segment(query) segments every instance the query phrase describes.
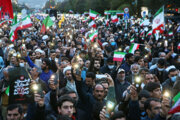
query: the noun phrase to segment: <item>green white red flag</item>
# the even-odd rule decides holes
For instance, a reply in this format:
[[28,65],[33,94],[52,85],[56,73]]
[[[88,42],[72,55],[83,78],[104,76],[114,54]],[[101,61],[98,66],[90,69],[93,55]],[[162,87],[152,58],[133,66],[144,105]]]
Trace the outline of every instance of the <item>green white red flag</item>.
[[122,52],[114,52],[113,61],[118,61],[122,62],[123,58],[125,57],[126,53]]
[[118,22],[118,18],[116,14],[115,15],[111,15],[111,21],[114,23]]
[[98,37],[98,30],[95,31],[95,32],[89,35],[90,42],[91,40],[93,42],[96,37]]
[[180,49],[180,42],[178,45],[178,49]]
[[105,21],[106,26],[109,26],[109,20],[107,18]]
[[1,26],[7,22],[7,20],[4,20],[0,22],[0,26]]
[[152,30],[151,30],[145,35],[147,36],[152,35]]
[[144,35],[145,31],[146,30],[142,30],[140,34],[140,36]]
[[109,26],[109,21],[108,16],[107,14],[105,21],[105,25],[108,26]]
[[1,26],[7,22],[10,23],[12,23],[12,19],[7,19],[9,20],[4,20],[0,22],[0,26]]
[[42,24],[41,32],[39,32],[44,34],[48,28],[52,26],[54,24],[50,17],[51,16],[47,16],[43,21],[43,26]]
[[168,113],[170,114],[174,114],[175,113],[180,112],[180,91],[173,99],[174,105],[173,106]]
[[168,33],[169,36],[173,36],[173,32],[171,31],[169,32]]
[[139,47],[140,45],[136,43],[132,43],[130,47],[129,53],[135,54],[134,53],[134,51],[138,49],[139,49]]
[[132,44],[134,42],[134,38],[131,38],[130,41]]
[[88,24],[89,28],[90,27],[96,28],[96,22],[95,24],[94,20],[90,20]]
[[5,92],[6,95],[9,96],[9,92],[10,86],[8,86]]
[[152,24],[153,33],[156,33],[156,30],[159,30],[161,34],[162,32],[163,34],[165,22],[164,17],[164,7],[162,7],[155,13],[154,18]]
[[28,16],[24,18],[15,24],[14,23],[11,27],[10,35],[10,39],[13,43],[14,41],[14,40],[18,38],[17,33],[18,30],[20,30],[28,28],[32,26],[32,22],[30,18],[30,16]]
[[97,17],[99,13],[95,11],[91,10],[89,10],[89,15],[90,19],[94,19],[93,20]]
[[84,21],[84,23],[88,21],[88,18],[86,16],[84,20],[82,20],[83,23]]

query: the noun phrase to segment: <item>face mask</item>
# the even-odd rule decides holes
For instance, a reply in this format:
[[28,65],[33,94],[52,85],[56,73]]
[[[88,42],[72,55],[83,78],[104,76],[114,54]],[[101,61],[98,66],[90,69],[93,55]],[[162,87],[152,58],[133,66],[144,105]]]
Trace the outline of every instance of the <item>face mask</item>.
[[114,65],[108,65],[109,70],[110,69],[113,69],[114,67]]
[[21,67],[24,67],[24,63],[19,63],[20,68]]
[[158,71],[163,71],[165,69],[163,68],[158,68],[157,67]]
[[176,80],[176,76],[172,76],[174,77],[171,77],[172,82],[175,82]]

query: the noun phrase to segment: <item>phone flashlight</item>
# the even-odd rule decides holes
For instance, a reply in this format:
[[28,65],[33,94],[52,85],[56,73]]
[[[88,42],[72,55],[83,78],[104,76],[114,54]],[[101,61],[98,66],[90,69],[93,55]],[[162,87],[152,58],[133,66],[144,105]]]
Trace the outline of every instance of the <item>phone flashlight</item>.
[[170,92],[169,91],[165,91],[163,95],[164,97],[168,97],[169,99],[170,95]]
[[33,84],[32,88],[34,91],[38,91],[38,85],[37,84]]
[[165,46],[167,47],[168,46],[168,42],[169,41],[165,40],[164,45]]
[[106,118],[110,118],[110,114],[114,108],[115,107],[115,103],[111,101],[107,101],[106,108],[107,113],[105,115]]
[[148,55],[145,55],[145,58],[148,58]]
[[54,45],[54,43],[49,44],[53,47]]
[[136,77],[135,80],[136,83],[140,83],[141,82],[141,78],[140,77]]
[[98,47],[97,44],[94,44],[94,48],[97,48]]
[[20,52],[19,54],[18,52],[17,57],[20,58],[21,56]]
[[74,66],[75,69],[78,69],[79,67],[78,63],[77,65],[76,63]]
[[135,83],[134,84],[137,89],[137,91],[138,93],[141,89],[141,83],[142,81],[140,77],[138,76],[139,77],[135,77]]
[[42,99],[44,96],[44,94],[40,84],[33,84],[32,86],[32,90],[36,93],[40,95]]

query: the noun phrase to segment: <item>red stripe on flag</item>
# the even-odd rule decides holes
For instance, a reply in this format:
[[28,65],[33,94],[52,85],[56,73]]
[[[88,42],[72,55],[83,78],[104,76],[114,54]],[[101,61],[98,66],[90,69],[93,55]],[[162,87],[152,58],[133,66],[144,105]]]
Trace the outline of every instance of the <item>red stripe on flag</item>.
[[41,32],[39,32],[45,34],[46,28],[44,24],[43,23],[41,30]]
[[118,22],[118,18],[115,19],[111,21],[114,22],[112,23]]
[[178,105],[178,106],[172,109],[167,113],[169,114],[173,114],[177,112],[180,112],[180,105]]
[[139,45],[140,46],[138,43],[136,50],[139,49]]
[[94,25],[91,27],[96,28],[96,24],[92,24]]
[[122,62],[123,60],[123,58],[113,58],[113,61],[118,61]]
[[89,18],[94,20],[96,17],[89,16],[91,17]]

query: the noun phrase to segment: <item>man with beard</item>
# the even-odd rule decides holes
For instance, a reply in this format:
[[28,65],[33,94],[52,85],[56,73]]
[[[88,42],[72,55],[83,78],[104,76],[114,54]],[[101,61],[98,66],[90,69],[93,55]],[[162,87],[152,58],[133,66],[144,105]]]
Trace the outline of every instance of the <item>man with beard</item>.
[[35,53],[36,52],[30,51],[28,55],[29,55],[30,59],[34,62],[35,60],[35,56],[36,58]]
[[99,74],[100,72],[100,60],[99,59],[95,59],[91,62],[90,67],[88,71],[91,72],[93,72],[95,74]]
[[132,84],[133,83],[136,76],[138,76],[140,68],[140,65],[136,64],[132,64],[134,65],[131,65],[131,72],[132,74],[126,77],[127,81],[131,83]]
[[115,80],[114,79],[115,87],[115,91],[117,103],[118,103],[122,100],[123,96],[122,98],[123,95],[123,93],[128,87],[129,85],[130,87],[130,83],[126,81],[125,80],[125,70],[120,68],[117,73],[117,76]]
[[126,74],[126,75],[130,75],[130,68],[134,61],[134,55],[131,53],[127,53],[125,56],[125,60],[127,61],[123,62],[125,63],[121,65],[120,68],[124,69]]
[[64,68],[63,72],[65,80],[66,80],[66,87],[68,90],[72,90],[76,92],[77,92],[76,87],[76,85],[74,79],[72,77],[71,71],[71,67],[70,66],[66,66],[68,67]]
[[40,75],[40,79],[42,79],[48,86],[48,81],[52,73],[53,73],[50,68],[51,67],[51,63],[49,59],[45,58],[42,60],[41,70],[42,68],[42,73]]
[[[104,101],[105,91],[104,87],[101,83],[97,83],[97,84],[93,86],[93,92],[91,93],[85,90],[83,86],[84,84],[80,75],[75,73],[77,72],[74,69],[73,74],[74,78],[76,82],[77,94],[78,92],[79,99],[83,105],[85,107],[81,108],[80,106],[76,106],[79,107],[84,111],[86,115],[84,119],[85,120],[91,120],[93,119],[93,115],[92,115],[95,109],[93,108],[97,108],[98,105],[100,108],[101,104],[102,106],[105,105],[105,99]],[[96,111],[96,113],[98,113],[99,115],[99,113],[102,108],[98,109],[100,111]]]

